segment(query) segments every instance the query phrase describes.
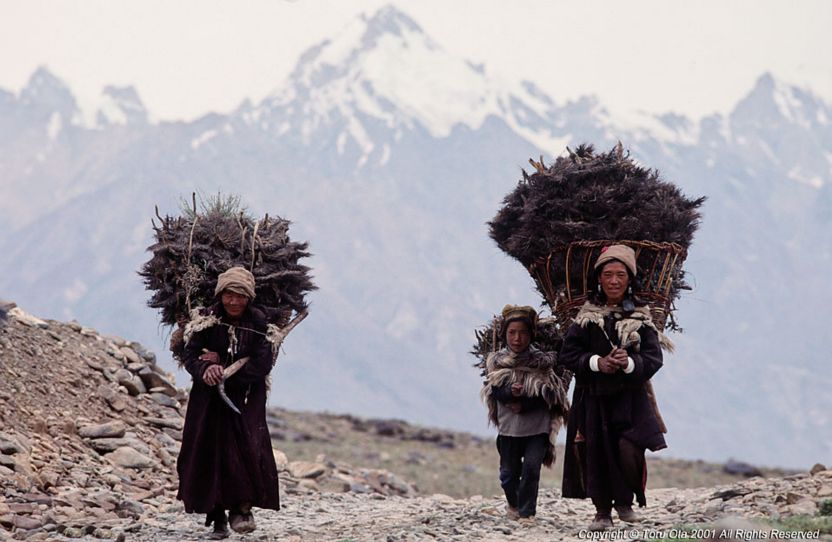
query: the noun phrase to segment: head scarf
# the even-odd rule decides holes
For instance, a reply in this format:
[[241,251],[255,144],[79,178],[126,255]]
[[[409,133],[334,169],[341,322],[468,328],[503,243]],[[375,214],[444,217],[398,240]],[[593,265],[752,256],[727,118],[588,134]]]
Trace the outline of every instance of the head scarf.
[[505,340],[505,334],[510,323],[514,321],[521,321],[527,324],[532,339],[534,339],[537,326],[538,315],[534,308],[527,306],[521,306],[506,304],[501,312],[502,320],[502,333]]
[[230,291],[241,295],[245,295],[250,300],[254,299],[255,295],[255,279],[251,272],[242,267],[238,266],[231,268],[219,275],[215,291],[215,296],[219,296],[224,291]]
[[633,277],[637,277],[637,269],[635,253],[633,249],[624,245],[612,245],[603,248],[594,265],[594,269],[597,273],[605,263],[615,260],[620,261],[629,270]]

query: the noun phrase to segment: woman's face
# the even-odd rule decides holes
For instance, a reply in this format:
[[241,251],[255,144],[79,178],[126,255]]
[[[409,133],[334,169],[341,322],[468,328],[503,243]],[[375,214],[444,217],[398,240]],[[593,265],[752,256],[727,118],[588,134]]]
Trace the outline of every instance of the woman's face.
[[510,348],[513,352],[518,353],[525,351],[529,347],[531,340],[531,334],[525,322],[519,321],[514,321],[509,323],[506,333],[506,340]]
[[240,318],[244,312],[249,301],[248,297],[228,290],[224,290],[221,295],[221,301],[226,313],[232,318]]
[[607,304],[619,304],[623,300],[629,284],[629,277],[626,266],[622,263],[617,261],[611,261],[603,266],[599,277],[599,281],[602,289],[607,299]]

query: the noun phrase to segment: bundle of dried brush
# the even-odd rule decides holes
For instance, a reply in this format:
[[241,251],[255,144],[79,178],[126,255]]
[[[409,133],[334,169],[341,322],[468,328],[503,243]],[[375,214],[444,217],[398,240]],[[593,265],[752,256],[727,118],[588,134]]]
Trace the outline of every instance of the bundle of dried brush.
[[160,225],[153,221],[156,242],[147,249],[153,255],[142,267],[139,273],[147,289],[154,293],[147,305],[160,310],[163,324],[185,326],[193,308],[210,306],[214,301],[214,291],[218,275],[235,265],[251,270],[256,280],[255,304],[267,315],[269,322],[282,328],[296,314],[307,308],[306,294],[316,288],[310,276],[310,268],[298,262],[309,255],[307,242],[291,242],[288,233],[290,222],[282,218],[266,216],[258,221],[242,207],[238,196],[218,196],[197,200],[194,194],[192,206],[182,205],[181,216],[163,218],[156,213]]
[[550,166],[530,160],[536,171],[530,176],[525,171],[517,187],[505,197],[502,207],[489,225],[490,235],[502,250],[522,263],[529,271],[553,313],[564,325],[585,300],[592,264],[604,246],[616,243],[628,244],[636,250],[643,295],[656,310],[661,322],[676,328],[671,306],[681,290],[687,288],[682,265],[700,221],[699,209],[706,198],[688,198],[673,184],[662,179],[658,171],[643,167],[634,162],[620,143],[607,153],[596,153],[591,145],[585,144],[559,158]]

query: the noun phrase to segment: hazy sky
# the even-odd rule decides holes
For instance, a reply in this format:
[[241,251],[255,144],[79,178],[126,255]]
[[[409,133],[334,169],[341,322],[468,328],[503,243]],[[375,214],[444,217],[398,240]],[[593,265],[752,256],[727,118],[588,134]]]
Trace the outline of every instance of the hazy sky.
[[68,84],[83,104],[92,102],[106,84],[133,85],[156,119],[193,118],[209,111],[228,112],[246,98],[259,99],[281,85],[304,49],[333,34],[352,18],[391,3],[412,16],[445,50],[485,66],[488,73],[531,80],[559,101],[593,93],[614,110],[674,111],[696,117],[715,111],[726,112],[750,89],[758,76],[767,71],[785,81],[807,87],[832,102],[832,2],[825,0],[787,2],[782,0],[706,1],[544,1],[350,0],[246,0],[242,2],[199,0],[0,0],[0,88],[18,92],[38,65],[45,65]]

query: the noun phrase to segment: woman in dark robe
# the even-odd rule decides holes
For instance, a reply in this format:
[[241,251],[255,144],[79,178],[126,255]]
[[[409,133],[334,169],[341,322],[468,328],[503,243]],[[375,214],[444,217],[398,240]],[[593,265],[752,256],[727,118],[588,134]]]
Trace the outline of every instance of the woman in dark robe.
[[[206,526],[214,525],[214,538],[228,537],[228,522],[236,532],[252,532],[255,528],[251,507],[279,510],[278,477],[265,416],[267,389],[266,379],[273,366],[272,348],[266,337],[266,319],[263,313],[251,305],[255,292],[254,276],[242,267],[234,267],[219,276],[215,293],[219,301],[190,322],[185,331],[184,365],[194,380],[188,402],[181,449],[177,464],[180,483],[177,497],[183,501],[187,513],[207,513]],[[218,389],[225,367],[245,357],[250,358],[241,369],[225,381],[224,388],[228,398],[241,413],[235,412],[222,398]]]
[[640,506],[645,506],[646,467],[644,458],[645,448],[654,451],[667,447],[654,405],[651,401],[645,383],[663,366],[662,347],[672,348],[671,344],[654,326],[649,309],[633,295],[637,272],[635,252],[626,245],[613,245],[604,249],[595,264],[590,283],[594,286],[587,302],[581,309],[567,332],[558,361],[575,374],[575,388],[568,420],[562,496],[569,498],[591,498],[597,511],[589,529],[601,530],[613,527],[612,508],[616,510],[620,520],[633,523],[639,519],[632,507],[635,496]]

